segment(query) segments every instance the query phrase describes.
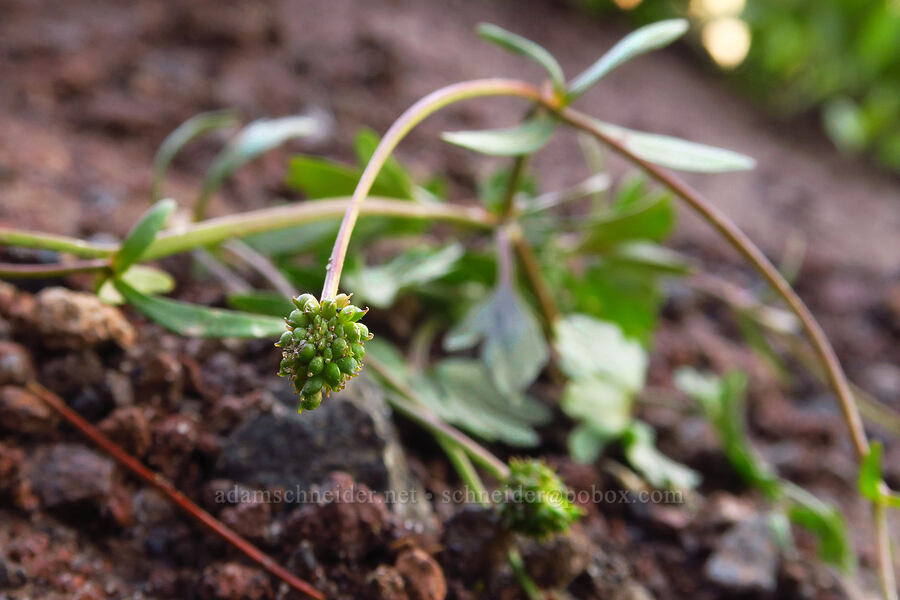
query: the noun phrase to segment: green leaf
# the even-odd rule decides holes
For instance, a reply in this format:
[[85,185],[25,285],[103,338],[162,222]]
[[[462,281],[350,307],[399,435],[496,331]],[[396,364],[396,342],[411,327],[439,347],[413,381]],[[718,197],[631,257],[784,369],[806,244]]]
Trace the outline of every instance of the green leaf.
[[619,266],[625,266],[642,270],[650,274],[686,275],[691,271],[691,266],[684,255],[654,243],[636,240],[625,242],[617,245],[604,255],[604,261],[608,264]]
[[121,280],[117,280],[115,284],[117,289],[128,302],[153,321],[173,332],[188,337],[225,338],[276,338],[285,331],[285,319],[195,305],[156,296],[145,295]]
[[708,420],[716,431],[725,454],[732,466],[746,483],[760,490],[770,499],[776,498],[781,490],[781,483],[771,468],[752,448],[746,434],[746,423],[744,413],[744,402],[747,384],[747,376],[738,370],[727,373],[721,378],[703,375],[689,368],[682,368],[675,372],[675,383],[678,388],[699,402]]
[[165,199],[156,203],[149,209],[144,214],[131,230],[112,260],[112,268],[115,273],[122,273],[139,260],[156,237],[158,233],[163,227],[169,217],[177,209],[177,203],[171,199]]
[[494,293],[482,303],[474,307],[460,324],[446,335],[443,346],[450,352],[474,346],[482,339],[481,356],[498,388],[504,393],[511,394],[521,391],[533,382],[547,362],[549,354],[540,326],[535,316],[511,285],[506,284],[498,287]]
[[[172,291],[175,286],[175,281],[168,273],[154,267],[139,265],[134,265],[117,277],[144,294],[163,294]],[[116,305],[124,304],[125,300],[116,289],[113,279],[109,278],[104,281],[97,290],[98,297],[107,304]]]
[[[381,179],[382,183],[385,188],[393,190],[400,194],[396,197],[413,198],[415,193],[415,186],[410,175],[397,159],[391,155],[385,162],[380,171],[376,180]],[[381,140],[380,136],[374,131],[368,128],[362,128],[357,134],[354,141],[354,151],[360,168],[364,168],[370,161]]]
[[345,276],[346,286],[361,298],[376,307],[390,307],[401,290],[426,283],[442,277],[452,270],[464,252],[462,245],[457,243],[438,249],[423,247],[413,248],[405,251],[386,264],[362,268],[355,271],[348,271]]
[[291,300],[278,292],[253,290],[255,291],[233,293],[226,298],[226,302],[231,308],[242,311],[279,317],[283,317],[291,313],[295,308]]
[[[545,424],[551,416],[550,412],[543,404],[523,395],[511,401],[494,386],[483,365],[477,361],[456,359],[447,359],[437,364],[433,371],[433,381],[436,385],[436,402],[442,405],[439,413],[447,420],[488,441],[499,441],[516,446],[535,446],[540,440],[533,426]],[[413,387],[418,391],[421,381]]]
[[318,119],[306,116],[292,116],[273,119],[259,119],[247,125],[238,134],[217,156],[207,172],[200,197],[208,197],[218,190],[226,179],[238,169],[257,157],[293,138],[312,136],[320,133],[322,126]]
[[649,162],[672,169],[691,172],[718,173],[750,170],[756,167],[755,159],[730,150],[689,141],[674,137],[637,131],[597,120],[592,120],[596,127],[611,138],[617,141],[638,157]]
[[600,378],[613,382],[627,392],[633,394],[643,388],[647,366],[647,357],[645,351],[638,342],[627,339],[616,325],[579,314],[570,314],[559,320],[555,326],[555,347],[560,357],[560,368],[573,380]]
[[788,516],[791,521],[805,528],[815,535],[818,541],[818,555],[824,561],[834,565],[846,572],[852,570],[855,560],[847,528],[847,524],[839,509],[833,505],[827,504],[805,490],[796,486],[789,486],[791,505],[788,510]]
[[154,202],[161,199],[162,184],[168,169],[172,161],[185,145],[197,138],[213,131],[235,125],[238,121],[235,113],[231,111],[212,111],[195,115],[184,122],[168,135],[158,149],[153,162],[152,187],[152,198]]
[[[286,182],[289,188],[301,191],[311,200],[352,195],[361,176],[362,169],[311,156],[298,155],[290,158]],[[372,187],[371,195],[405,199],[410,198],[410,191],[394,182],[381,171]]]
[[527,57],[542,66],[547,72],[556,91],[561,92],[565,89],[565,78],[561,67],[549,51],[532,41],[495,25],[487,23],[480,23],[477,28],[478,33],[482,38],[516,54]]
[[588,377],[570,381],[565,387],[560,406],[569,417],[587,424],[591,429],[594,435],[602,440],[611,440],[617,438],[628,428],[632,421],[632,396],[623,388],[608,380],[597,377]]
[[605,251],[611,248],[614,244],[629,240],[643,240],[658,241],[666,238],[675,224],[675,211],[668,194],[645,195],[639,200],[623,206],[619,204],[604,213],[594,215],[583,225],[590,228],[581,245],[582,250],[597,251]]
[[593,463],[600,455],[607,441],[605,437],[597,432],[588,423],[580,423],[573,428],[569,434],[567,441],[569,453],[574,461],[585,464]]
[[689,24],[685,19],[671,19],[661,21],[642,27],[623,38],[591,66],[575,78],[568,87],[568,100],[572,101],[582,95],[603,77],[619,66],[635,57],[660,48],[664,47],[683,35],[687,31]]
[[623,451],[630,464],[652,485],[659,488],[682,489],[693,489],[700,481],[700,475],[691,469],[667,457],[658,450],[655,445],[655,434],[648,424],[635,421],[624,434],[622,438]]
[[441,135],[443,140],[452,144],[480,153],[495,156],[517,156],[535,153],[543,147],[551,138],[556,126],[555,120],[544,111],[511,128],[470,131],[446,132]]

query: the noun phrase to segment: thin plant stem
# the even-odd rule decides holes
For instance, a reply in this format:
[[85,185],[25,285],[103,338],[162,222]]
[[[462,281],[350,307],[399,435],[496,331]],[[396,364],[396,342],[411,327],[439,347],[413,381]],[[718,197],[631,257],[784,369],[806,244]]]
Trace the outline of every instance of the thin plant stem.
[[519,584],[526,596],[530,600],[545,600],[545,596],[540,589],[527,572],[524,562],[518,550],[514,548],[509,550],[509,563]]
[[117,244],[103,244],[93,243],[70,237],[46,233],[33,232],[9,228],[0,228],[0,245],[49,250],[66,253],[87,258],[108,256],[115,252]]
[[111,267],[109,259],[93,259],[66,263],[44,264],[34,264],[0,263],[0,277],[4,278],[21,279],[48,278],[67,276],[73,274],[98,271],[107,269]]
[[464,484],[475,493],[478,504],[485,506],[490,504],[488,492],[469,457],[461,446],[455,442],[445,437],[438,436],[435,438],[441,447],[454,467]]
[[[882,590],[885,600],[898,600],[897,584],[893,568],[893,559],[887,519],[887,506],[883,500],[875,500],[873,504],[873,516],[876,528],[879,568],[879,576]],[[884,482],[879,485],[884,488]]]
[[548,334],[552,335],[553,325],[559,318],[560,312],[550,286],[542,274],[540,265],[532,247],[528,242],[518,223],[509,227],[509,233],[514,248],[522,265],[528,282],[536,296],[545,320],[545,324]]
[[535,87],[522,81],[505,79],[486,79],[463,82],[444,87],[422,98],[403,113],[391,126],[385,134],[366,167],[355,190],[340,227],[328,265],[322,295],[323,299],[336,295],[351,236],[362,205],[373,185],[378,174],[400,141],[418,124],[432,114],[449,105],[466,99],[489,96],[516,96],[536,101],[540,98],[540,93]]
[[503,200],[502,213],[507,220],[513,218],[517,211],[515,199],[528,159],[527,155],[522,155],[515,158],[510,172],[509,179]]
[[33,382],[28,385],[28,389],[35,394],[49,407],[133,474],[162,493],[178,507],[217,535],[221,537],[273,575],[277,577],[294,589],[316,600],[324,600],[325,596],[305,581],[298,578],[223,523],[201,508],[179,491],[163,476],[148,469],[136,458],[129,454],[76,412],[67,406],[63,400],[39,384]]
[[797,316],[826,371],[830,383],[838,398],[858,459],[862,460],[868,454],[869,446],[865,431],[846,376],[829,341],[820,326],[802,300],[757,246],[725,215],[686,184],[670,173],[642,159],[597,127],[592,118],[568,108],[562,108],[556,113],[563,121],[594,136],[613,150],[638,166],[684,201],[717,231],[750,262],[786,303]]
[[469,456],[495,478],[502,481],[509,477],[509,468],[489,451],[472,439],[442,420],[419,401],[414,391],[404,382],[393,375],[388,368],[372,356],[367,356],[366,361],[367,365],[374,369],[383,380],[405,397],[401,399],[398,395],[389,395],[388,399],[393,408],[438,437],[447,439],[464,449]]

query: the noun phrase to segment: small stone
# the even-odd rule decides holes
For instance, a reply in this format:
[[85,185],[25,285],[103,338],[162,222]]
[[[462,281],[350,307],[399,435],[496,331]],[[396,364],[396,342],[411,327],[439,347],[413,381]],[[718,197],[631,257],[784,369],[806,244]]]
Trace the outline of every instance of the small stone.
[[116,409],[99,423],[98,428],[115,442],[137,457],[143,457],[151,447],[151,438],[149,422],[144,410],[138,407],[131,406]]
[[43,450],[32,464],[27,476],[31,488],[45,507],[51,508],[82,503],[98,504],[107,498],[113,486],[114,465],[112,461],[78,444],[57,444],[48,451]]
[[450,572],[469,580],[475,580],[488,576],[498,564],[505,563],[509,537],[502,526],[498,512],[493,508],[476,505],[463,505],[446,521],[442,542],[445,549],[445,564]]
[[759,515],[737,524],[723,535],[705,567],[705,576],[713,583],[732,592],[743,593],[759,592],[770,593],[775,592],[779,555],[778,548],[769,527],[768,522],[764,515]]
[[587,568],[592,548],[590,542],[579,528],[572,528],[568,534],[559,534],[541,542],[522,537],[519,544],[527,571],[540,587],[549,588],[564,589],[580,574]]
[[265,540],[268,536],[269,526],[271,518],[270,504],[263,502],[251,501],[253,502],[241,502],[223,509],[219,516],[220,520],[240,535],[255,540]]
[[269,579],[264,572],[256,568],[246,566],[233,562],[212,565],[204,569],[202,577],[201,596],[204,600],[265,600],[273,597],[273,590]]
[[398,573],[402,576],[408,596],[411,600],[444,600],[447,594],[447,584],[442,570],[433,557],[420,548],[414,547],[403,548],[398,556],[395,566]]
[[19,344],[10,342],[0,341],[0,385],[17,384],[24,384],[34,379],[34,368],[30,357],[26,349]]
[[368,575],[367,580],[369,587],[368,592],[368,596],[374,600],[410,600],[406,591],[403,578],[399,572],[395,568],[385,565],[380,565]]
[[128,348],[134,344],[136,336],[135,330],[118,309],[103,303],[95,295],[72,291],[58,286],[42,290],[36,297],[36,305],[34,311],[35,324],[45,344],[50,347],[77,349],[89,348],[112,342],[123,348]]
[[57,427],[58,419],[55,414],[40,398],[23,388],[9,385],[0,388],[0,430],[21,434],[45,434],[55,432]]

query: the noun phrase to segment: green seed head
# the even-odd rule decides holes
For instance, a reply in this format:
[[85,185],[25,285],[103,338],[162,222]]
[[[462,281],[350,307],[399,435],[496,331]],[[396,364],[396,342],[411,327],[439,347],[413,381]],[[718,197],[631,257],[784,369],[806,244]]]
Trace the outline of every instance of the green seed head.
[[340,294],[333,299],[325,299],[320,303],[309,293],[293,299],[295,309],[286,317],[287,331],[281,335],[277,345],[282,349],[282,359],[278,375],[290,378],[300,398],[300,410],[313,410],[332,392],[342,390],[349,379],[359,373],[362,359],[365,355],[364,342],[371,337],[366,326],[356,322],[364,316],[367,310],[351,305],[349,295]]
[[539,539],[546,538],[554,534],[567,531],[570,525],[582,515],[582,510],[571,503],[567,488],[554,471],[543,462],[533,459],[512,459],[509,464],[510,474],[503,486],[504,501],[500,506],[500,512],[504,525],[510,530]]

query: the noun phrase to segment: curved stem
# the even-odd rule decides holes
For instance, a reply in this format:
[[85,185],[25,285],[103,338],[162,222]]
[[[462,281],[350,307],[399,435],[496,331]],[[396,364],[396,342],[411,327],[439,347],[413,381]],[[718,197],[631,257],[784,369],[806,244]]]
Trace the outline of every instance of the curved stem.
[[334,296],[337,292],[343,265],[354,226],[360,212],[361,205],[367,196],[378,174],[397,145],[414,127],[430,115],[451,104],[466,99],[489,96],[516,96],[539,102],[541,96],[538,90],[530,84],[518,80],[498,79],[485,79],[464,82],[446,86],[422,98],[403,113],[391,126],[385,134],[366,167],[355,190],[340,227],[328,265],[322,293],[322,299]]
[[734,247],[748,260],[797,315],[825,370],[830,384],[838,398],[857,456],[860,460],[868,454],[868,441],[850,386],[832,346],[820,326],[802,300],[757,246],[726,216],[686,184],[668,172],[638,157],[616,140],[605,134],[590,117],[572,109],[562,108],[556,113],[563,121],[590,134],[638,166],[684,201],[718,231]]

